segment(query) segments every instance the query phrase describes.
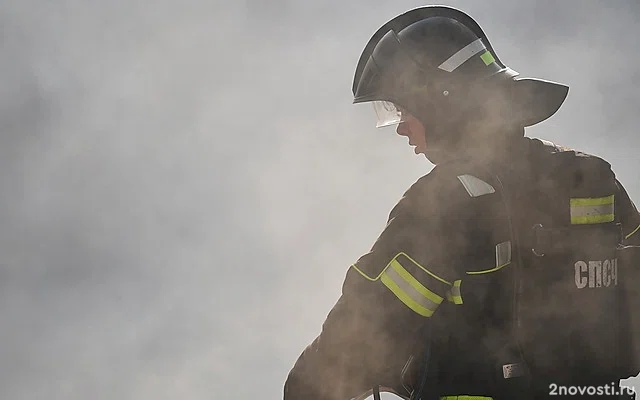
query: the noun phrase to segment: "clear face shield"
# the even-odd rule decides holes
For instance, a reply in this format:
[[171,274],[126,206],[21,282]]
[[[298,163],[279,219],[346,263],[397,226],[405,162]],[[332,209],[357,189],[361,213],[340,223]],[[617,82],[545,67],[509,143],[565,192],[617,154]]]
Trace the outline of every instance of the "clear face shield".
[[378,128],[398,124],[404,121],[401,109],[391,102],[387,101],[374,101],[372,102],[377,118],[376,128]]

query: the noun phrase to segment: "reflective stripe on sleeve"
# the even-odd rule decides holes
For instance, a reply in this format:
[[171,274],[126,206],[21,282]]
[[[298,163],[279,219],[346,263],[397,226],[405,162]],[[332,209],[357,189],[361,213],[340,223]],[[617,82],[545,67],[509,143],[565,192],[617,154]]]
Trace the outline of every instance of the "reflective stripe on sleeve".
[[[450,297],[452,284],[429,271],[403,252],[397,254],[377,276],[367,275],[355,265],[351,266],[364,278],[372,282],[379,281],[397,297],[402,303],[421,316],[430,317],[444,300],[444,296]],[[454,301],[461,301],[461,296],[459,298]]]
[[570,199],[570,204],[571,224],[593,224],[610,222],[614,221],[614,195],[597,198],[574,198]]
[[451,289],[451,296],[450,301],[455,304],[458,305],[463,304],[463,302],[460,288],[461,284],[461,280],[456,280],[453,285]]
[[396,261],[392,261],[391,265],[382,276],[381,281],[394,295],[413,311],[425,317],[430,317],[442,302],[443,298],[437,295],[422,285],[412,276]]

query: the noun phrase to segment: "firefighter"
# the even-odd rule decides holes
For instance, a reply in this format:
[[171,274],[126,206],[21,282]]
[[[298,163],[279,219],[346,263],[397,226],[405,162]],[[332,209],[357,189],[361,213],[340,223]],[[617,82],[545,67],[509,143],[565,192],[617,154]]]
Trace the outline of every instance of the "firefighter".
[[435,167],[408,189],[390,213],[386,226],[372,248],[348,269],[340,297],[328,315],[319,336],[301,353],[284,386],[284,400],[348,400],[380,385],[411,399],[466,399],[545,398],[554,384],[601,384],[601,394],[612,394],[618,380],[638,370],[632,352],[628,298],[621,294],[629,277],[618,259],[621,246],[640,242],[640,214],[605,160],[524,135],[525,128],[550,118],[560,107],[568,94],[568,86],[539,79],[523,78],[502,63],[479,25],[468,15],[451,7],[429,6],[411,10],[385,23],[371,38],[359,59],[353,83],[354,103],[373,102],[378,127],[397,124],[396,134],[407,137],[416,154],[423,154]]

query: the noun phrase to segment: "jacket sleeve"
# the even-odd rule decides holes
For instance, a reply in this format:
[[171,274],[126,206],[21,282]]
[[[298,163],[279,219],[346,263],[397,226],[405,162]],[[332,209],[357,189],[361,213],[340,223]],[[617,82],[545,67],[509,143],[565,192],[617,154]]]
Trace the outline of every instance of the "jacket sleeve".
[[405,195],[391,212],[387,225],[370,251],[349,268],[342,289],[342,294],[324,322],[321,334],[304,350],[291,371],[285,384],[284,400],[345,400],[354,397],[378,384],[398,388],[402,369],[415,345],[418,330],[428,324],[440,325],[445,323],[442,316],[456,273],[452,267],[452,259],[457,240],[462,240],[462,235],[455,229],[456,223],[442,209],[442,204],[435,204],[437,196],[444,201],[445,193],[440,191],[438,196],[425,195],[425,191],[429,186],[419,180]]
[[624,239],[624,244],[629,245],[640,245],[640,215],[634,203],[630,198],[623,185],[618,181],[616,181],[618,188],[618,193],[615,208],[616,212],[619,213],[620,219],[622,223],[622,227]]
[[623,363],[629,366],[623,377],[634,376],[640,371],[640,344],[637,340],[640,336],[640,293],[640,248],[632,246],[640,246],[640,214],[621,183],[617,182],[618,190],[615,208],[621,222],[624,240],[623,245],[630,246],[620,252],[620,265],[625,269],[622,273],[622,283],[625,290],[622,294],[621,313],[628,318],[624,323],[629,325],[628,329],[622,329],[620,343],[630,344],[632,348],[624,347],[620,350]]

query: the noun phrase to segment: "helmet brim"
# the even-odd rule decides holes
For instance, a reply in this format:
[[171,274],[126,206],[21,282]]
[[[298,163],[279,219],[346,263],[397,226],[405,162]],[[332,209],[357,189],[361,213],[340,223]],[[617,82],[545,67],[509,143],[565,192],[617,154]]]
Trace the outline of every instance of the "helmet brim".
[[524,78],[514,77],[511,89],[512,94],[511,98],[514,103],[514,118],[521,126],[528,127],[539,123],[549,118],[556,113],[564,102],[568,94],[569,88],[567,85],[545,80],[532,78]]

